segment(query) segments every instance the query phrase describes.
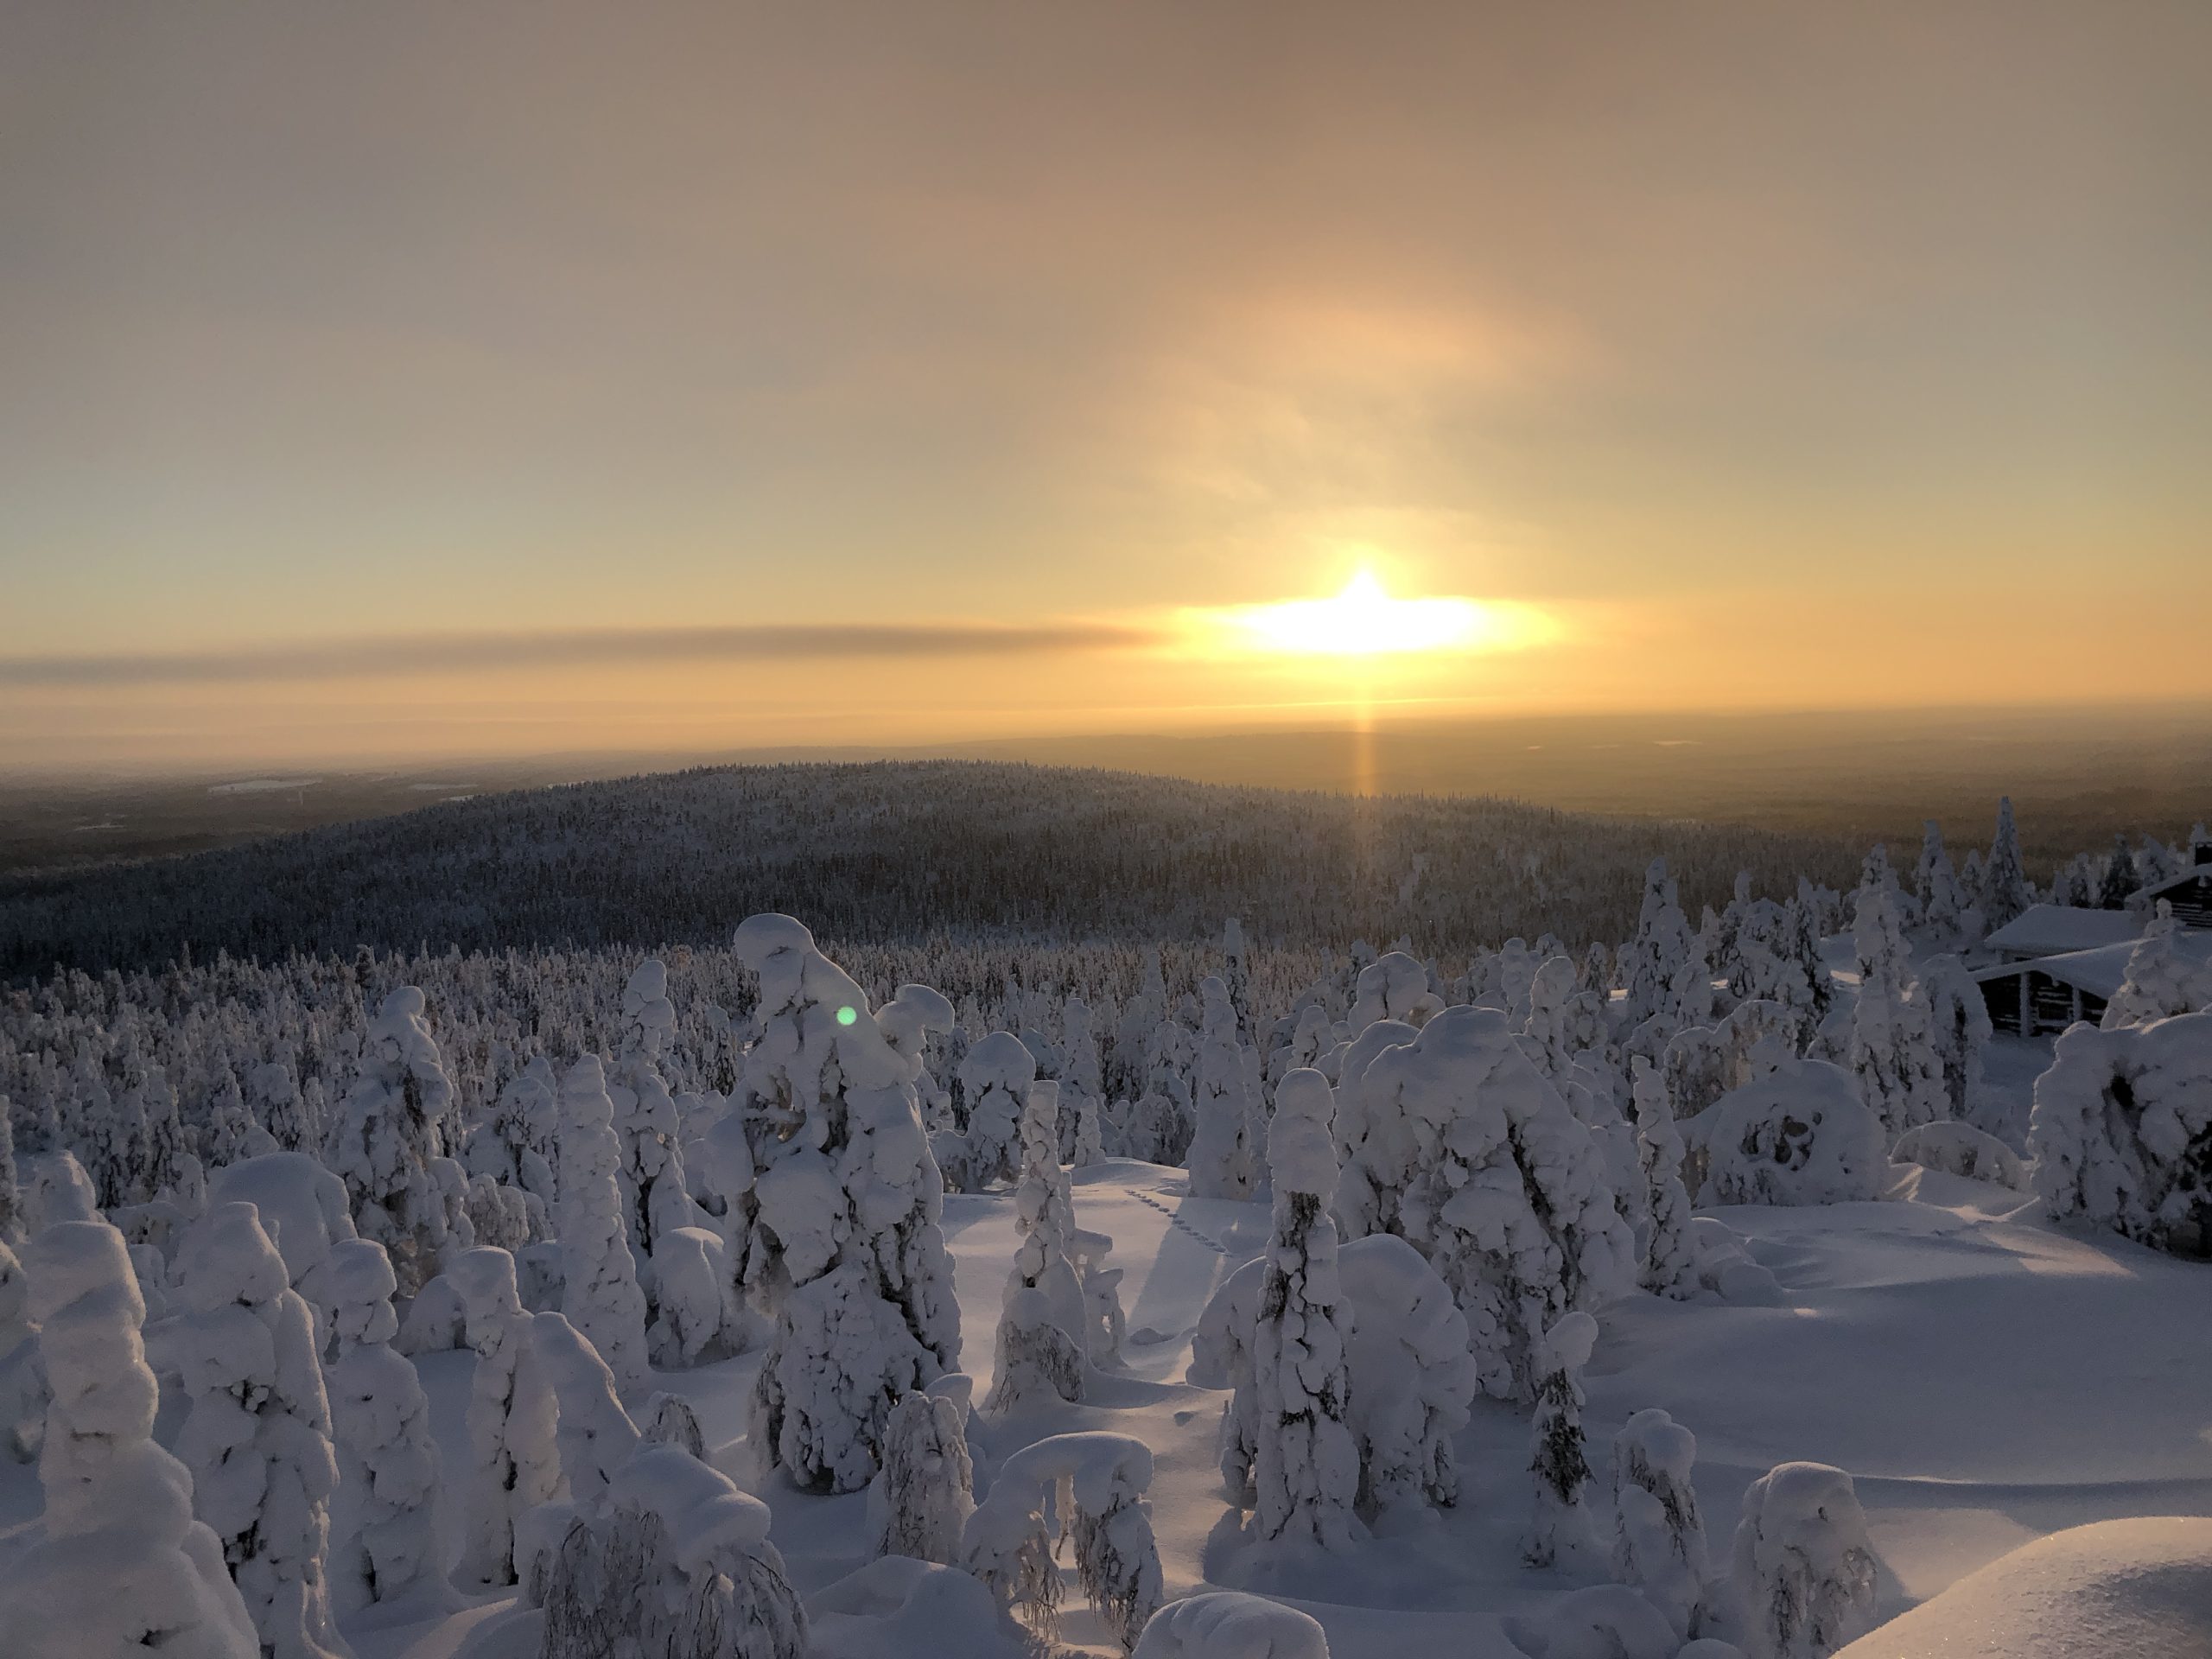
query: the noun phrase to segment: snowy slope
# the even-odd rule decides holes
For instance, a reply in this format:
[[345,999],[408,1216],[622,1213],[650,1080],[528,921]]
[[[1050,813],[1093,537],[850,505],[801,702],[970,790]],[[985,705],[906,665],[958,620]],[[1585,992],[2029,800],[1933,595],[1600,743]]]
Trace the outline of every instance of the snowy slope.
[[[2020,1212],[2020,1195],[1981,1184],[1900,1168],[1889,1200],[1826,1208],[1720,1211],[1784,1287],[1781,1306],[1742,1306],[1637,1300],[1612,1311],[1588,1377],[1594,1463],[1627,1414],[1662,1406],[1699,1437],[1698,1491],[1720,1559],[1745,1484],[1779,1460],[1833,1461],[1854,1473],[1882,1561],[1881,1612],[1901,1612],[2042,1535],[2116,1516],[2212,1516],[2212,1463],[2202,1379],[2212,1371],[2212,1272],[2105,1236],[2062,1231]],[[1224,1395],[1184,1384],[1192,1328],[1213,1287],[1263,1247],[1267,1212],[1260,1205],[1183,1198],[1183,1172],[1116,1161],[1077,1173],[1078,1222],[1116,1236],[1130,1327],[1127,1368],[1081,1407],[1052,1406],[995,1435],[994,1454],[1071,1427],[1111,1428],[1145,1439],[1158,1459],[1151,1502],[1170,1596],[1209,1585],[1276,1593],[1321,1621],[1338,1659],[1511,1656],[1510,1628],[1584,1579],[1520,1566],[1517,1540],[1528,1510],[1526,1416],[1503,1403],[1479,1401],[1462,1441],[1462,1503],[1435,1525],[1368,1542],[1339,1561],[1270,1564],[1240,1545],[1215,1464],[1214,1429]],[[951,1197],[945,1217],[979,1395],[988,1385],[991,1337],[1014,1232],[1010,1197]],[[812,1593],[861,1565],[863,1497],[810,1497],[767,1484],[774,1534],[802,1590]],[[694,1402],[718,1461],[752,1484],[740,1427],[755,1360],[744,1358],[654,1379]],[[411,1625],[349,1630],[362,1659],[449,1659],[497,1605]],[[419,1362],[449,1470],[462,1466],[469,1356],[448,1352]],[[36,1513],[34,1471],[0,1466],[0,1520],[16,1523]],[[1088,1652],[1114,1650],[1072,1589],[1062,1639]],[[2135,1535],[2112,1533],[2075,1573],[2097,1583],[2097,1562]],[[1883,1656],[1934,1649],[1872,1645],[1853,1650]]]

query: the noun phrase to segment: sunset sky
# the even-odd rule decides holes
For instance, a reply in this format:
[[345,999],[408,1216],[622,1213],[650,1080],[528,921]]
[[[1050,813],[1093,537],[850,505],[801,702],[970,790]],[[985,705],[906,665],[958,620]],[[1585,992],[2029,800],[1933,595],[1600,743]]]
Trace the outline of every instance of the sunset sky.
[[[1363,5],[100,5],[22,0],[0,22],[0,766],[877,741],[1508,711],[2212,698],[2212,5],[2172,3]],[[1345,591],[1348,607],[1260,612]]]

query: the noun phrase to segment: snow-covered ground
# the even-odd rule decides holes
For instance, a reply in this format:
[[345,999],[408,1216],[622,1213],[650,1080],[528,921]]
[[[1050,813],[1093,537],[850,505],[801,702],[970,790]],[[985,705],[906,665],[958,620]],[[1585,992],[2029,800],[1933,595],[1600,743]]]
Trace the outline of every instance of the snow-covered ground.
[[[1782,1286],[1771,1306],[1677,1303],[1642,1296],[1611,1310],[1586,1379],[1594,1465],[1630,1413],[1662,1407],[1698,1437],[1697,1493],[1721,1560],[1745,1486],[1777,1463],[1804,1458],[1851,1471],[1881,1560],[1878,1592],[1884,1618],[1915,1606],[2019,1546],[2066,1528],[2126,1516],[2212,1516],[2212,1270],[2104,1234],[2044,1223],[2032,1198],[1982,1183],[1897,1166],[1883,1200],[1827,1206],[1715,1210]],[[1339,1560],[1272,1559],[1243,1545],[1216,1464],[1215,1431],[1225,1395],[1185,1383],[1193,1326],[1212,1290],[1266,1243],[1263,1205],[1188,1198],[1183,1171],[1116,1160],[1076,1173],[1078,1223],[1115,1237],[1128,1321],[1125,1369],[1081,1405],[1053,1404],[987,1431],[992,1459],[1049,1433],[1100,1427],[1137,1435],[1154,1449],[1153,1516],[1170,1598],[1207,1586],[1259,1591],[1292,1602],[1324,1624],[1337,1657],[1515,1655],[1515,1625],[1593,1574],[1523,1568],[1518,1547],[1529,1506],[1527,1417],[1521,1408],[1484,1399],[1459,1440],[1464,1495],[1439,1521],[1363,1542]],[[800,1590],[810,1594],[865,1563],[864,1495],[814,1497],[754,1478],[741,1427],[756,1356],[653,1378],[694,1404],[716,1462],[770,1502],[777,1542]],[[985,1392],[1002,1284],[1016,1240],[1012,1196],[950,1196],[944,1217],[963,1315],[965,1362]],[[505,1653],[507,1643],[470,1639],[505,1604],[492,1601],[412,1624],[348,1630],[361,1659],[448,1659],[463,1652]],[[470,1355],[453,1351],[418,1361],[448,1470],[464,1467]],[[1119,1651],[1071,1585],[1060,1640],[1082,1652]],[[0,1466],[0,1523],[13,1527],[38,1512],[33,1470]],[[2009,1094],[2038,1057],[2000,1045],[1992,1079]],[[183,1405],[167,1402],[164,1434]]]

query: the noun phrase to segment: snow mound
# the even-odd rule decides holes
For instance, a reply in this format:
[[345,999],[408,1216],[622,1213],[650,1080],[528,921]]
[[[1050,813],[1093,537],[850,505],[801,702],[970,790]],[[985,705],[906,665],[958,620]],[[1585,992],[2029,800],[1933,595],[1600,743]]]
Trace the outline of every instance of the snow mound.
[[808,1602],[811,1659],[904,1659],[920,1653],[959,1654],[965,1659],[1027,1659],[1033,1649],[1019,1628],[1001,1612],[991,1593],[977,1579],[958,1568],[888,1554],[817,1592]]
[[1939,1654],[1947,1659],[2195,1659],[2212,1649],[2212,1518],[2150,1517],[2103,1522],[2057,1533],[2011,1552],[1840,1651],[1836,1659],[1916,1659]]
[[1167,1605],[1151,1618],[1135,1647],[1132,1659],[1328,1659],[1329,1650],[1324,1629],[1312,1617],[1280,1603],[1242,1592],[1216,1592],[1198,1594]]

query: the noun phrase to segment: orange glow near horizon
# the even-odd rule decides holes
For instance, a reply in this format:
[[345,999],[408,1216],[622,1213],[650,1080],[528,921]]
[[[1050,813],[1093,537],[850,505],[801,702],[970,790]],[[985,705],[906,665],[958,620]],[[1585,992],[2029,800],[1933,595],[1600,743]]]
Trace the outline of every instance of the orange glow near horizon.
[[1247,652],[1292,657],[1374,658],[1446,652],[1475,653],[1519,649],[1555,639],[1560,630],[1553,618],[1533,606],[1446,596],[1399,598],[1389,594],[1372,569],[1363,565],[1335,595],[1230,607],[1192,613],[1197,631],[1231,655]]

